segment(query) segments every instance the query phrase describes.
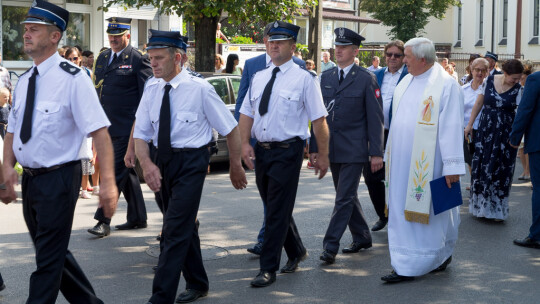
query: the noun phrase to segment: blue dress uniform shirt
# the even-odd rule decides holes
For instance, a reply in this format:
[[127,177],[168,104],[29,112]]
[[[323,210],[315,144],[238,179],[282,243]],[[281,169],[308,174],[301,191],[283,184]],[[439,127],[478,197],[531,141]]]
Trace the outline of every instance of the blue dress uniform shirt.
[[26,144],[21,143],[20,134],[25,108],[29,79],[33,72],[33,67],[19,78],[13,97],[13,106],[9,117],[7,132],[14,134],[13,143],[13,148],[16,159],[22,166],[33,168],[50,167],[79,159],[78,155],[82,141],[88,134],[101,128],[111,126],[101,106],[94,87],[89,77],[82,70],[75,74],[69,73],[60,67],[60,63],[69,63],[71,69],[80,69],[61,57],[55,52],[52,56],[37,66],[39,74],[36,79],[36,91],[32,127],[32,136]]
[[[176,148],[197,148],[205,145],[212,141],[212,128],[216,129],[220,134],[226,136],[236,127],[237,123],[233,116],[215,91],[212,85],[205,80],[194,75],[185,68],[170,81],[172,88],[170,92],[171,114],[171,147]],[[135,128],[133,137],[141,139],[147,142],[153,140],[154,145],[159,148],[158,135],[160,110],[165,86],[167,82],[162,79],[150,78],[146,84],[140,104],[136,114]]]
[[309,138],[308,120],[313,121],[328,115],[324,105],[318,80],[305,70],[291,60],[281,65],[275,80],[268,108],[268,113],[261,117],[258,111],[261,98],[265,87],[272,75],[275,65],[271,64],[268,68],[256,73],[241,108],[240,113],[254,119],[251,136],[262,142],[284,141],[296,137],[303,139]]

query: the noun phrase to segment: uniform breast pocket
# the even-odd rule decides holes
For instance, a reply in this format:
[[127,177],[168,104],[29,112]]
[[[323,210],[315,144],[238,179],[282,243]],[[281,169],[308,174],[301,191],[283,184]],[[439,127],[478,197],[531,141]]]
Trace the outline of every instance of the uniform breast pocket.
[[197,128],[199,116],[196,112],[181,111],[177,113],[176,118],[176,123],[178,132],[178,136],[186,136],[186,133],[191,135],[192,134],[197,132]]
[[361,97],[362,99],[363,95],[363,91],[355,90],[347,90],[342,92],[343,96],[345,101],[354,102],[354,101],[358,102]]
[[300,93],[296,92],[283,90],[279,94],[279,101],[278,108],[279,112],[285,116],[293,115],[298,116],[300,108]]
[[62,118],[61,104],[57,102],[39,102],[35,107],[36,112],[34,112],[36,116],[34,120],[35,126],[46,132],[50,132],[54,131],[54,126],[53,128],[54,123]]

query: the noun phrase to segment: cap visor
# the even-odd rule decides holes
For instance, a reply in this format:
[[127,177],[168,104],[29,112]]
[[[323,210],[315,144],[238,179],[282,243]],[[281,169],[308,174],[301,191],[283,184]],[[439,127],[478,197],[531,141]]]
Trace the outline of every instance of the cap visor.
[[336,41],[335,40],[334,45],[353,45],[353,43],[351,42],[342,42]]
[[35,18],[26,18],[25,20],[21,22],[21,24],[25,24],[29,23],[34,24],[51,25],[56,26],[56,25],[50,22],[48,22]]
[[283,35],[273,35],[271,36],[270,36],[268,40],[271,41],[290,40],[294,39],[292,38],[294,37]]
[[112,36],[118,35],[122,35],[127,32],[129,31],[127,30],[110,29],[109,29],[106,31],[108,35],[114,35]]
[[147,50],[152,49],[157,49],[168,48],[172,46],[158,45],[148,45],[146,48]]

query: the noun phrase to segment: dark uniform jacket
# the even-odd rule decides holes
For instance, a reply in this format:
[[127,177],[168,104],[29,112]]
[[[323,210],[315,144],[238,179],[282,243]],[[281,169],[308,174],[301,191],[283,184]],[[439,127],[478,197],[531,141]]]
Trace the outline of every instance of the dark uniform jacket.
[[107,116],[111,123],[109,128],[109,132],[112,137],[118,137],[129,136],[135,119],[135,114],[143,93],[145,81],[152,75],[152,71],[149,60],[147,55],[143,55],[140,51],[128,45],[123,51],[118,59],[109,66],[108,63],[113,53],[111,49],[106,50],[99,54],[94,67],[94,83],[102,105]]
[[[340,86],[337,66],[322,73],[320,82],[323,99],[328,111],[327,121],[330,133],[329,146],[329,154],[330,162],[337,163],[359,163],[369,161],[369,156],[383,156],[384,119],[382,98],[376,77],[370,72],[364,68],[353,65]],[[315,139],[312,135],[310,145],[310,152],[317,152]]]

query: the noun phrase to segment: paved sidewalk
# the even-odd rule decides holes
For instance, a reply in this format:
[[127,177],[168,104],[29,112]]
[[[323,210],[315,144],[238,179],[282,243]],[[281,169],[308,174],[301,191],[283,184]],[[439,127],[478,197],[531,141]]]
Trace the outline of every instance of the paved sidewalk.
[[[526,236],[531,219],[530,184],[517,181],[522,168],[518,160],[510,201],[510,216],[503,224],[474,218],[468,214],[468,199],[461,208],[462,220],[459,239],[452,263],[446,272],[426,275],[414,281],[395,285],[383,284],[379,277],[391,272],[386,229],[373,233],[373,248],[353,255],[338,254],[335,264],[328,266],[320,263],[319,255],[322,250],[322,240],[332,212],[334,192],[330,175],[319,181],[304,163],[294,216],[304,243],[310,256],[294,274],[278,275],[277,282],[268,288],[256,289],[249,287],[249,283],[258,272],[258,259],[245,250],[254,242],[262,221],[262,207],[252,172],[248,174],[249,187],[241,192],[231,186],[226,170],[210,174],[206,180],[199,216],[201,223],[200,232],[204,258],[211,285],[208,297],[201,299],[198,303],[445,303],[538,303],[540,295],[540,250],[522,248],[511,244],[514,238]],[[96,223],[93,218],[98,199],[79,200],[74,221],[70,249],[88,276],[98,295],[106,303],[120,304],[145,303],[150,298],[153,275],[152,267],[157,263],[155,237],[161,229],[161,215],[154,201],[152,192],[144,184],[143,189],[148,212],[148,228],[134,231],[113,231],[110,237],[98,240],[85,231]],[[0,270],[7,286],[0,294],[0,304],[24,304],[28,291],[29,276],[35,268],[34,250],[23,219],[21,202],[0,207]],[[370,201],[365,185],[361,183],[359,194],[369,225],[373,224],[377,218]],[[125,223],[126,205],[122,198],[112,225]],[[341,242],[342,248],[352,240],[347,231]],[[468,175],[462,179],[463,192],[470,179]],[[67,303],[61,294],[57,303]],[[178,292],[184,289],[185,283],[182,279]],[[286,263],[285,253],[281,263]]]

